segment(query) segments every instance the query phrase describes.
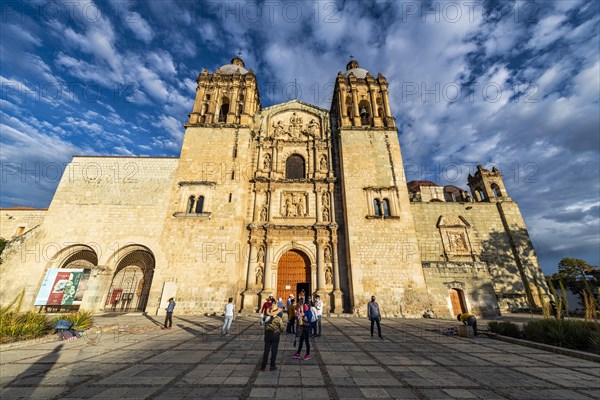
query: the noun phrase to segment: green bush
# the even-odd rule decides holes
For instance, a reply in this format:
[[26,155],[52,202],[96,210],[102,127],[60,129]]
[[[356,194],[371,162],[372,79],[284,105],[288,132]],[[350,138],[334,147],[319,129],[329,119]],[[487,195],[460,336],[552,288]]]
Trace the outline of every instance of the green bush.
[[512,337],[516,338],[520,338],[522,335],[518,325],[508,321],[503,321],[499,322],[493,321],[488,323],[488,329],[492,332],[496,333],[500,335]]
[[526,339],[542,343],[568,348],[580,350],[591,350],[598,353],[597,347],[599,344],[600,328],[597,323],[583,321],[579,320],[547,319],[541,319],[528,322],[523,328],[523,334]]
[[20,313],[13,312],[6,310],[0,310],[0,343],[5,343],[36,338],[48,334],[51,328],[50,324],[45,315],[34,312]]
[[77,330],[85,330],[92,326],[92,313],[88,311],[79,311],[75,313],[57,315],[59,316],[52,317],[51,324],[53,328],[59,319],[69,320],[69,321],[73,322],[73,328]]
[[[84,330],[89,328],[92,324],[92,313],[87,311],[81,311],[69,314],[63,314],[52,317],[32,311],[26,312],[19,312],[22,300],[21,294],[8,307],[0,307],[0,343],[7,343],[24,340],[32,339],[44,336],[52,332],[57,320],[61,319],[65,319],[73,322],[74,329],[79,330]],[[11,309],[15,306],[15,311]]]

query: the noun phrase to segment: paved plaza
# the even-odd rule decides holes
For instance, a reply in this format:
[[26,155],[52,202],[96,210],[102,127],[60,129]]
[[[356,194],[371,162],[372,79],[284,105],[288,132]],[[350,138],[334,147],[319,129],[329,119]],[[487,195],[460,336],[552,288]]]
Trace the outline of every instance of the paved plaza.
[[473,340],[440,335],[440,328],[457,325],[454,321],[387,319],[382,322],[384,341],[371,338],[367,319],[352,318],[324,318],[323,336],[312,340],[311,351],[313,358],[308,361],[292,360],[294,336],[284,334],[280,344],[277,371],[260,371],[259,361],[262,355],[263,337],[257,317],[238,317],[233,324],[233,334],[228,338],[220,336],[221,317],[175,316],[173,330],[160,330],[158,321],[148,316],[98,316],[95,322],[105,330],[91,329],[82,338],[72,342],[39,341],[1,350],[1,399],[182,399],[365,399],[382,398],[405,399],[561,399],[570,400],[600,398],[600,364],[482,337]]

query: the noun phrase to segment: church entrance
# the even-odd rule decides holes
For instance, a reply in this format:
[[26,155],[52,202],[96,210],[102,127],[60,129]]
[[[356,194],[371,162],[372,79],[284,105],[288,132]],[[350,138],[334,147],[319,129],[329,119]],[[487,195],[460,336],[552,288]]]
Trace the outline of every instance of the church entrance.
[[466,313],[467,311],[464,298],[464,293],[461,289],[450,289],[450,296],[452,307],[454,317],[455,316],[462,313]]
[[295,298],[298,299],[298,295],[303,289],[307,297],[310,293],[310,263],[308,257],[303,253],[297,250],[290,250],[282,255],[278,263],[277,280],[277,292],[276,296],[285,299],[291,294],[294,294]]
[[105,303],[105,310],[110,311],[122,312],[145,311],[148,300],[155,264],[154,256],[148,250],[134,250],[121,259],[118,264]]

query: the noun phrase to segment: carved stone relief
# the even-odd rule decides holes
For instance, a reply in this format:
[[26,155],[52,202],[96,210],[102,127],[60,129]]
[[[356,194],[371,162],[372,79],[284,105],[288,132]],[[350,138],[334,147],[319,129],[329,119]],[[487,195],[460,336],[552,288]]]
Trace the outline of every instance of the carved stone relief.
[[308,210],[307,206],[308,202],[308,193],[304,192],[283,192],[282,197],[281,208],[280,213],[282,217],[290,218],[307,217],[308,215]]
[[320,125],[315,117],[309,114],[294,111],[292,112],[286,112],[276,116],[271,124],[270,133],[274,138],[284,140],[307,140],[312,137],[320,137]]

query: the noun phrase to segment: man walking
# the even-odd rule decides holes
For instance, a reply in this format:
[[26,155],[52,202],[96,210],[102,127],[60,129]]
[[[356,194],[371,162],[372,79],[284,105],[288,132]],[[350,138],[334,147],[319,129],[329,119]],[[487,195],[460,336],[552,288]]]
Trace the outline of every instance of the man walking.
[[368,318],[371,322],[371,337],[373,337],[374,331],[374,324],[377,324],[378,335],[379,339],[383,340],[381,333],[381,329],[380,325],[381,315],[378,303],[374,300],[376,300],[375,296],[371,296],[371,302],[368,303],[367,310]]
[[228,304],[225,305],[224,323],[221,332],[222,336],[224,333],[226,337],[230,336],[230,329],[231,325],[234,315],[234,309],[233,298],[229,298],[228,300]]
[[172,327],[172,319],[173,311],[175,307],[176,303],[175,304],[174,298],[169,298],[169,303],[167,308],[166,309],[166,317],[164,322],[164,326],[160,329],[166,330],[167,329],[171,329]]
[[267,310],[266,315],[271,318],[265,324],[265,334],[264,339],[265,343],[261,368],[263,372],[266,368],[269,352],[271,352],[271,357],[270,370],[277,370],[276,361],[279,343],[280,339],[280,335],[284,329],[282,318],[278,314],[282,311],[276,304],[272,304],[272,306]]
[[317,319],[315,329],[315,335],[319,337],[321,336],[322,331],[322,321],[323,303],[321,300],[319,294],[318,296],[317,294],[315,303],[316,315]]
[[462,313],[457,315],[457,320],[461,321],[464,325],[472,327],[474,336],[477,336],[477,320],[475,315],[468,313]]

